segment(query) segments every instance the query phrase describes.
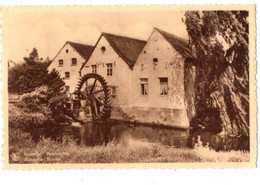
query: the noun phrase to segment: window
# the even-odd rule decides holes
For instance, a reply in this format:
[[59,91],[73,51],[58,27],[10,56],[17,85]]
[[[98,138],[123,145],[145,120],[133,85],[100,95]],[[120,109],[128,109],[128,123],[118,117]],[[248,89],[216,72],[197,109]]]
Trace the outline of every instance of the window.
[[153,68],[155,71],[158,61],[158,59],[157,58],[153,58]]
[[168,95],[168,78],[159,78],[160,80],[160,95]]
[[71,91],[70,90],[70,86],[65,86],[66,93],[67,92]]
[[110,88],[110,91],[111,97],[116,97],[116,88],[117,87],[113,86],[108,87]]
[[70,52],[68,51],[70,50],[66,49],[66,53]]
[[65,78],[68,79],[70,78],[70,72],[65,72]]
[[61,58],[58,62],[59,66],[63,66],[63,60]]
[[103,45],[101,48],[102,53],[103,52],[104,53],[106,49]]
[[97,73],[97,66],[95,65],[91,65],[92,69],[92,73]]
[[107,66],[107,76],[112,76],[112,71],[113,73],[112,68],[112,63],[106,64]]
[[156,63],[158,62],[158,59],[157,58],[153,58],[153,62]]
[[70,59],[72,60],[72,61],[71,65],[76,66],[77,64],[77,59],[75,58]]
[[141,81],[141,95],[148,95],[148,78],[142,78],[140,79]]
[[144,64],[141,64],[141,69],[143,72],[144,68]]

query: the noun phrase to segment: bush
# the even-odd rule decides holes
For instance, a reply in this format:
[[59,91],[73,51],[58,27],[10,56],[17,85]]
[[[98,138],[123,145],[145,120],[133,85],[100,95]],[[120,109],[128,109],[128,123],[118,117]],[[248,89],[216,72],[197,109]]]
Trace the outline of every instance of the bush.
[[48,87],[46,86],[43,86],[36,88],[36,90],[30,93],[23,94],[19,103],[18,106],[24,110],[24,111],[29,112],[37,112],[41,110],[43,106],[42,105],[42,104],[46,105],[47,103],[47,95]]
[[40,128],[52,126],[56,124],[57,124],[51,116],[51,114],[46,114],[38,112],[36,113],[27,113],[23,111],[20,108],[20,113],[18,114],[9,114],[9,128],[17,129],[21,129],[22,131],[29,132],[35,131],[35,129]]

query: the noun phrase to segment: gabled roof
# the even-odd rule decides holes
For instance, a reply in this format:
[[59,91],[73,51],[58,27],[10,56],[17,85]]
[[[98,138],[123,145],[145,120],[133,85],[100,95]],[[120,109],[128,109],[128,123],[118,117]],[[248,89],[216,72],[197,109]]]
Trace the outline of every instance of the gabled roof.
[[87,60],[90,56],[94,48],[94,46],[87,45],[79,43],[71,42],[72,41],[67,41],[67,43],[71,45],[83,58]]
[[90,56],[94,48],[94,46],[88,45],[83,44],[69,41],[66,41],[65,43],[59,51],[52,61],[49,62],[48,67],[52,62],[53,61],[54,61],[60,52],[64,47],[66,44],[70,44],[75,50],[75,51],[79,53],[79,55],[83,57],[85,60],[89,60],[88,59]]
[[[138,57],[146,43],[146,41],[136,39],[128,37],[116,35],[108,33],[105,33],[103,32],[98,40],[96,44],[96,46],[103,35],[117,53],[128,65],[131,69],[133,67]],[[82,65],[81,69],[84,67],[87,62],[87,61]]]
[[109,42],[114,49],[120,56],[120,57],[124,59],[130,67],[133,67],[138,57],[146,43],[146,41],[136,39],[128,37],[121,36],[105,33],[103,33],[103,35]]
[[154,29],[157,30],[172,46],[179,54],[186,58],[195,58],[192,56],[192,52],[191,49],[188,44],[188,40],[183,39],[178,37],[174,35],[161,30],[157,28]]

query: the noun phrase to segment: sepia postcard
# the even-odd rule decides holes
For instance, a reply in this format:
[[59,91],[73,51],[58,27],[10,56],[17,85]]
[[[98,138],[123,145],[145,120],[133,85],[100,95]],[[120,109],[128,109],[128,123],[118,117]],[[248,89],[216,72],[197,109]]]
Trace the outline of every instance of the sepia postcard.
[[2,25],[1,46],[2,44],[3,88],[4,137],[3,160],[5,169],[60,169],[93,168],[246,168],[256,167],[257,142],[256,99],[256,36],[255,5],[226,5],[164,6],[104,6],[2,7],[1,12]]

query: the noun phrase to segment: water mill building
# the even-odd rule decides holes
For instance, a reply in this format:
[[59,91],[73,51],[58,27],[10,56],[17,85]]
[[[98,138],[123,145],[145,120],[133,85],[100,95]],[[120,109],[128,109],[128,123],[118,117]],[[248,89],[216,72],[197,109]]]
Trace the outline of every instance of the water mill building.
[[[79,58],[82,57],[80,61],[83,64],[72,72],[73,68],[70,66],[61,70],[57,64],[59,60],[66,57],[66,49],[65,45],[54,59],[52,67],[60,69],[64,76],[66,71],[75,74],[72,81],[67,80],[66,85],[70,85],[70,93],[76,85],[78,77],[90,73],[96,73],[102,76],[106,81],[110,89],[112,106],[111,119],[150,124],[164,125],[182,128],[188,128],[190,119],[195,116],[194,99],[194,86],[196,78],[196,70],[195,65],[196,61],[189,46],[188,41],[166,32],[155,27],[147,41],[106,33],[102,33],[99,38],[94,47],[86,46],[86,53],[89,53],[85,58],[74,48],[77,53]],[[69,56],[66,60],[70,61],[75,56]],[[69,47],[73,50],[73,46]]]

